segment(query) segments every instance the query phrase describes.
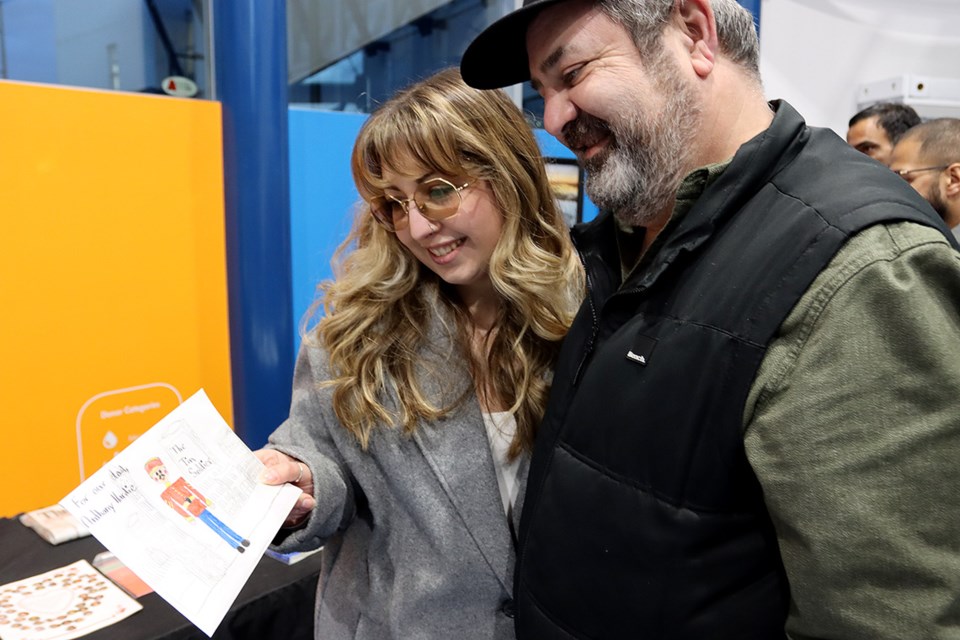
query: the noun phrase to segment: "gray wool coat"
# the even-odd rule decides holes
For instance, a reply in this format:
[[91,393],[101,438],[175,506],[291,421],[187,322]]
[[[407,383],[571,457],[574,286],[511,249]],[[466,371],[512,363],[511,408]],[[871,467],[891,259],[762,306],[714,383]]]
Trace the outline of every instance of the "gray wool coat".
[[[332,409],[330,388],[319,388],[317,383],[329,378],[326,352],[305,342],[297,359],[290,416],[271,436],[268,445],[300,460],[311,468],[317,506],[303,528],[281,531],[275,547],[282,552],[324,547],[315,616],[315,637],[319,640],[386,639],[505,640],[514,638],[512,588],[515,553],[513,536],[501,500],[489,443],[469,374],[448,329],[435,317],[427,331],[433,347],[423,352],[418,373],[431,400],[440,403],[469,391],[468,400],[439,423],[421,423],[413,437],[404,436],[399,428],[377,428],[365,453],[352,435],[340,425]],[[520,464],[521,499],[527,471],[526,459]],[[512,511],[518,519],[521,504]]]

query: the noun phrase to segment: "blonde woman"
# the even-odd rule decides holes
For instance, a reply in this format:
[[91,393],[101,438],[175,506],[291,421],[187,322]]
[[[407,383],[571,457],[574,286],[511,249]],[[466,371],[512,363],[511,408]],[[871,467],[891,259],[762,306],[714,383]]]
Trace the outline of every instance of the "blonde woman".
[[324,547],[324,562],[318,590],[315,637],[324,640],[382,638],[513,639],[512,607],[514,545],[529,451],[546,401],[554,358],[581,298],[583,272],[551,193],[536,142],[520,111],[504,93],[471,89],[449,68],[399,93],[375,112],[361,129],[352,156],[353,177],[365,204],[339,253],[335,280],[321,286],[323,317],[305,339],[297,364],[290,416],[257,454],[266,465],[265,483],[293,482],[305,492],[276,541],[281,552]]

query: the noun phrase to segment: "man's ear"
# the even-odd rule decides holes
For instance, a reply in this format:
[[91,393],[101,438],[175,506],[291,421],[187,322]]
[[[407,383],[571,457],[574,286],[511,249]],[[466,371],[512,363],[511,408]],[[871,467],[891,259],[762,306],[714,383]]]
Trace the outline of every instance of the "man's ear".
[[946,182],[944,189],[944,193],[947,198],[960,198],[960,162],[956,162],[949,165],[943,174],[945,176]]
[[716,57],[719,51],[719,45],[715,20],[710,0],[676,0],[675,9],[678,26],[682,30],[688,50],[692,67],[699,77],[704,78],[710,74],[715,64]]

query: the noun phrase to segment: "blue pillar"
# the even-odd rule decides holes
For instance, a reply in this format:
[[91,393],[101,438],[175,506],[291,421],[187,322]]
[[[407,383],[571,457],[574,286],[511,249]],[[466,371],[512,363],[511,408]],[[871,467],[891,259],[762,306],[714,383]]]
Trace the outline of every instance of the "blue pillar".
[[217,0],[212,2],[215,62],[215,96],[222,104],[229,304],[235,430],[250,448],[259,448],[273,430],[288,414],[293,364],[293,332],[291,278],[286,39],[286,0]]

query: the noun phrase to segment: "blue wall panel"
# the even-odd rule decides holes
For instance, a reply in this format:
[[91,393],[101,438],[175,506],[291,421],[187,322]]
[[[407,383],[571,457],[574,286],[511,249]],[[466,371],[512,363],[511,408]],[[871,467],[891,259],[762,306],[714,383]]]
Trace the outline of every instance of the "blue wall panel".
[[[297,327],[314,300],[318,282],[332,277],[330,261],[336,248],[348,234],[359,197],[354,186],[350,170],[350,153],[360,127],[366,118],[365,114],[326,112],[292,107],[289,112],[291,215],[291,247],[293,320]],[[294,354],[299,349],[300,337],[298,329],[294,334]]]
[[[1,4],[3,32],[0,36],[1,44],[5,49],[3,53],[6,60],[5,79],[55,84],[59,82],[57,71],[57,30],[54,4],[53,0],[2,0]],[[107,67],[102,65],[103,77],[107,77]]]

